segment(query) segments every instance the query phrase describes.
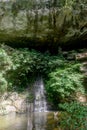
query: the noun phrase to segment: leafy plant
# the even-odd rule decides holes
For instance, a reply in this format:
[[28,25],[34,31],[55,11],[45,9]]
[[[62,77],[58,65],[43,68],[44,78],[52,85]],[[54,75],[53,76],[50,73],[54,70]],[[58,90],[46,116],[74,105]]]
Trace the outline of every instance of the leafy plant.
[[[31,50],[31,51],[26,48],[20,49],[14,49],[7,46],[2,45],[0,48],[0,70],[2,74],[1,77],[2,75],[1,81],[4,77],[4,79],[7,85],[6,90],[11,90],[15,89],[19,87],[20,88],[16,90],[22,90],[22,87],[24,91],[24,89],[27,85],[31,78],[33,79],[34,75],[37,75],[39,73],[43,74],[43,75],[48,73],[53,70],[59,66],[63,66],[61,65],[64,64],[65,60],[58,56],[51,56],[50,53],[47,52],[43,54],[34,50]],[[1,88],[3,88],[2,86],[1,84]]]
[[56,104],[59,102],[63,102],[71,100],[74,100],[74,97],[75,93],[79,91],[83,93],[85,92],[84,88],[82,82],[83,84],[83,76],[79,71],[80,64],[69,64],[71,65],[66,65],[63,67],[59,69],[57,69],[49,74],[49,78],[46,84],[46,88],[48,95],[49,99]]
[[8,82],[6,78],[6,76],[8,72],[11,68],[12,66],[12,62],[6,51],[2,48],[0,48],[0,92],[3,92],[7,90]]
[[63,113],[62,111],[62,116],[60,118],[60,125],[62,128],[62,130],[86,130],[87,128],[87,106],[77,102],[71,102],[70,104],[68,103],[60,104],[59,107],[63,110],[65,111]]

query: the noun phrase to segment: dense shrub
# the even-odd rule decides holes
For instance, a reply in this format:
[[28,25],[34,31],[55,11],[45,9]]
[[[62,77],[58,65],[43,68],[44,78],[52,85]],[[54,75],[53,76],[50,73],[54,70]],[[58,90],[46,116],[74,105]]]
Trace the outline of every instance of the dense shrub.
[[8,82],[6,78],[6,76],[9,70],[10,70],[12,66],[12,62],[10,56],[8,56],[7,52],[2,48],[0,48],[0,92],[5,92],[3,91],[7,90]]
[[[2,90],[10,90],[15,89],[18,85],[21,88],[25,87],[31,78],[33,78],[33,76],[38,74],[39,73],[43,74],[47,74],[48,72],[53,71],[56,67],[61,66],[65,63],[64,59],[58,56],[52,56],[47,52],[43,54],[34,50],[29,51],[27,48],[21,49],[14,49],[4,45],[0,47],[0,72],[1,70],[0,78],[1,76],[0,83],[0,88],[4,88],[6,88]],[[3,86],[4,84],[4,87]]]
[[48,95],[49,99],[55,104],[57,104],[59,102],[63,102],[71,100],[74,100],[75,94],[76,92],[80,92],[84,93],[85,91],[83,85],[83,76],[79,71],[80,64],[74,64],[76,63],[68,65],[67,65],[59,69],[57,69],[49,74],[49,78],[46,84],[46,88]]
[[87,128],[87,106],[80,103],[74,102],[70,102],[72,103],[67,103],[61,104],[59,105],[62,110],[64,110],[62,113],[60,120],[60,125],[62,128],[62,130],[86,130]]

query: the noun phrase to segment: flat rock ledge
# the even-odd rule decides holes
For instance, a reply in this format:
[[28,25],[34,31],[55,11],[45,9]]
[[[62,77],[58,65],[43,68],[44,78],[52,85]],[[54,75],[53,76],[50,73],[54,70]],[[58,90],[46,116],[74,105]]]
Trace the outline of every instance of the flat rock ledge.
[[27,93],[26,92],[21,94],[19,94],[16,92],[9,93],[11,92],[7,93],[5,93],[1,96],[0,97],[0,115],[4,115],[9,114],[13,112],[23,114],[21,113],[25,113],[27,109]]

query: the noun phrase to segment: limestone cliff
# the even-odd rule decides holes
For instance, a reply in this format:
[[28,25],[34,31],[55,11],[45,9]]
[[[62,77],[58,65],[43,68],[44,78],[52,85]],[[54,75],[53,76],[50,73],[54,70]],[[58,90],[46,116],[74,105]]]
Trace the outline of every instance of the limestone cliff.
[[44,46],[48,48],[49,47],[53,47],[55,48],[59,46],[76,43],[78,41],[86,41],[87,39],[87,4],[86,0],[59,0],[61,1],[57,0],[0,0],[0,42],[4,42],[14,46],[14,45],[24,47],[24,46],[33,47],[42,47]]

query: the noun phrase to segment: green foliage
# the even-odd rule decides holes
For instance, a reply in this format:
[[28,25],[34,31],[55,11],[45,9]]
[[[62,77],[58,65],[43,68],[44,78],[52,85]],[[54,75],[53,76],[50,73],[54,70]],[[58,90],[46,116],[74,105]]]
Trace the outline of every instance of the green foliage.
[[17,68],[22,72],[24,73],[27,72],[25,73],[32,72],[47,73],[47,70],[48,72],[51,71],[57,67],[62,65],[63,63],[64,65],[64,59],[60,58],[62,57],[54,56],[50,56],[50,54],[48,53],[43,54],[34,50],[29,51],[28,49],[22,49],[18,50],[15,50],[14,54],[13,52],[12,55],[12,60],[14,64],[14,65],[13,69],[17,69]]
[[7,90],[8,83],[6,79],[6,76],[8,72],[11,68],[12,66],[12,62],[6,51],[2,48],[0,48],[0,92],[3,92]]
[[7,82],[2,73],[0,73],[0,92],[3,92],[7,90]]
[[11,68],[12,63],[10,59],[10,58],[7,53],[4,49],[0,48],[0,72],[1,70],[4,74],[3,69],[5,72]]
[[[18,82],[16,83],[20,85],[22,84],[23,85],[27,83],[28,81],[28,76],[30,79],[30,75],[31,77],[33,73],[33,75],[36,74],[41,73],[46,74],[51,71],[55,69],[57,67],[64,63],[64,59],[61,59],[57,56],[50,56],[50,54],[48,53],[43,54],[34,50],[29,51],[28,49],[22,49],[18,50],[13,50],[15,51],[11,53],[11,56],[13,64],[13,69],[12,68],[11,72],[13,75],[13,79],[17,79],[13,81],[15,82],[14,83]],[[12,72],[13,71],[13,74]]]
[[49,99],[56,104],[59,102],[64,102],[70,100],[74,100],[75,93],[80,91],[80,92],[84,93],[84,90],[85,92],[82,82],[83,84],[83,76],[79,71],[80,64],[74,64],[76,63],[72,64],[67,65],[67,64],[63,67],[59,69],[56,69],[53,73],[52,71],[49,75],[49,78],[46,84],[46,88],[48,95]]
[[76,102],[71,102],[70,104],[68,103],[61,104],[59,105],[62,110],[64,110],[64,112],[62,112],[62,115],[60,119],[60,124],[62,128],[62,130],[86,130],[87,128],[87,106]]
[[[1,84],[3,83],[4,87],[0,84],[1,88],[6,88],[2,90],[10,90],[14,89],[21,90],[23,89],[24,91],[25,85],[26,87],[28,83],[31,78],[33,79],[33,76],[39,73],[47,74],[49,72],[53,70],[57,67],[62,65],[63,63],[64,65],[64,59],[58,56],[52,56],[47,52],[43,54],[34,50],[29,51],[29,50],[25,48],[26,49],[14,49],[4,45],[0,47],[0,69],[1,73],[0,77],[3,77],[0,79]],[[19,89],[18,87],[19,85]]]
[[51,56],[50,53],[47,52],[43,54],[34,50],[29,51],[28,49],[14,49],[7,46],[1,46],[0,49],[0,90],[3,91],[12,90],[16,89],[20,91],[25,89],[25,87],[27,87],[29,82],[31,82],[34,77],[35,74],[36,76],[39,72],[40,73],[46,76],[45,77],[49,74],[49,79],[47,78],[48,81],[47,82],[46,88],[48,95],[48,97],[55,103],[56,101],[56,105],[59,101],[63,101],[68,99],[68,96],[70,100],[71,99],[76,91],[79,91],[84,92],[84,90],[82,84],[82,80],[83,76],[79,73],[79,69],[80,65],[78,64],[68,64],[66,60],[62,57],[62,55]]

